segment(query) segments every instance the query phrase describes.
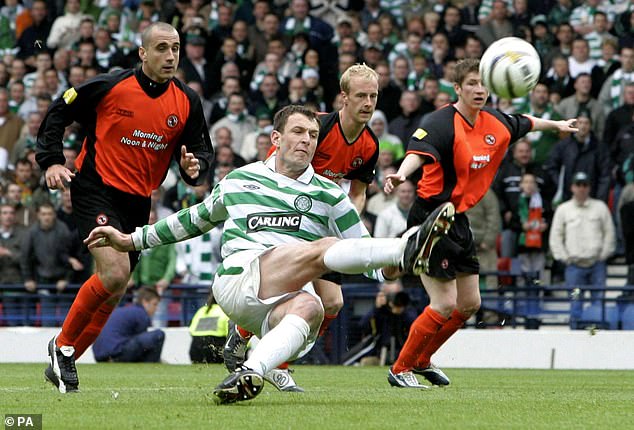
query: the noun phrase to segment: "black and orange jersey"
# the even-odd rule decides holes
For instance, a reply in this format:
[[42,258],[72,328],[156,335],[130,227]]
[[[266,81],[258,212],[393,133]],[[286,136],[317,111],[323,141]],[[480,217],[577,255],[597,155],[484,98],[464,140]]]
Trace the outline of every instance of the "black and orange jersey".
[[360,135],[352,142],[348,142],[341,128],[339,111],[320,116],[321,124],[317,148],[312,163],[315,172],[337,183],[345,178],[351,180],[355,179],[370,184],[374,178],[374,171],[378,159],[379,147],[378,140],[370,128],[366,125]]
[[181,175],[186,182],[192,185],[201,184],[208,174],[213,151],[207,130],[200,99],[195,92],[175,78],[160,84],[152,81],[139,68],[108,74],[102,74],[76,88],[71,88],[52,104],[38,132],[36,160],[44,171],[53,164],[64,164],[62,141],[65,127],[76,121],[82,125],[87,134],[75,166],[82,175],[100,178],[104,184],[129,194],[149,197],[152,190],[158,188],[166,176],[171,159],[179,161],[183,145],[200,160],[201,168],[198,179],[193,180],[182,170]]
[[480,201],[490,186],[510,144],[530,131],[533,125],[530,119],[522,115],[508,115],[491,108],[482,108],[473,126],[464,118],[453,105],[448,105],[428,115],[410,139],[407,152],[422,155],[426,158],[421,179],[417,185],[417,194],[433,208],[443,202],[451,201],[459,212],[465,212]]

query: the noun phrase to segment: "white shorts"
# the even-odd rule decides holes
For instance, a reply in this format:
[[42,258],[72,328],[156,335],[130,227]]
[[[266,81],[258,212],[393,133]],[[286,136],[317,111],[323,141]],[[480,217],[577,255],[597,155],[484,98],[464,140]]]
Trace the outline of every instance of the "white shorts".
[[259,258],[262,254],[271,250],[251,250],[236,252],[223,260],[224,273],[215,276],[212,288],[214,298],[229,318],[245,329],[253,333],[260,338],[266,334],[270,329],[268,324],[269,314],[275,306],[288,300],[303,291],[309,293],[321,303],[321,300],[315,291],[312,283],[305,284],[301,290],[265,299],[258,298],[260,283],[260,271]]

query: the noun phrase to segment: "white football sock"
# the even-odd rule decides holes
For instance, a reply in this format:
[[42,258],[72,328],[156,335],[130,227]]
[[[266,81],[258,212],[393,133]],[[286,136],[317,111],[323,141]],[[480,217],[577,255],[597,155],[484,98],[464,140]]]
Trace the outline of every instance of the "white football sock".
[[400,238],[386,238],[382,239],[372,238],[363,238],[361,239],[347,239],[339,241],[329,248],[327,250],[324,255],[324,263],[330,270],[346,274],[358,274],[363,273],[371,269],[377,269],[386,266],[397,266],[402,256],[406,241]]
[[310,334],[310,328],[308,323],[298,315],[288,314],[281,320],[279,324],[262,337],[244,365],[249,368],[262,375],[293,357],[303,348]]

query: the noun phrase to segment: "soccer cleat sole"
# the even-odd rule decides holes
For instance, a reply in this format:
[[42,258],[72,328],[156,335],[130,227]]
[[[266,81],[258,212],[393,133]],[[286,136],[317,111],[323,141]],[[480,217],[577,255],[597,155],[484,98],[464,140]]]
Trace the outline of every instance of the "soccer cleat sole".
[[228,404],[253,399],[262,391],[264,383],[264,379],[258,374],[254,372],[249,372],[239,377],[235,385],[231,387],[216,387],[213,392],[214,395],[218,404]]
[[437,242],[444,236],[448,234],[455,219],[455,208],[452,203],[447,203],[441,211],[436,216],[425,240],[424,245],[417,256],[411,272],[418,276],[429,271],[429,259],[432,251]]

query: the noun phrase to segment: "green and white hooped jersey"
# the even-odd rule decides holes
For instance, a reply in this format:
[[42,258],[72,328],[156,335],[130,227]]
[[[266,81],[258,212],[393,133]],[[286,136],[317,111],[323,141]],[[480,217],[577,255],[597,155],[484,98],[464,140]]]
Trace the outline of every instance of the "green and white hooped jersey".
[[296,180],[275,172],[275,157],[271,156],[266,162],[253,163],[233,171],[215,186],[210,196],[197,205],[182,210],[154,224],[138,228],[131,236],[137,250],[191,238],[208,231],[220,222],[225,221],[222,239],[222,258],[226,257],[236,252],[246,250],[262,250],[285,243],[308,242],[327,237],[350,238],[371,237],[348,197],[337,184],[316,174],[311,166]]

